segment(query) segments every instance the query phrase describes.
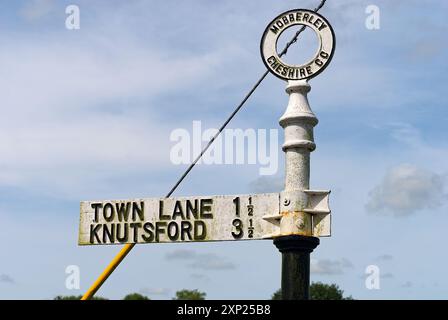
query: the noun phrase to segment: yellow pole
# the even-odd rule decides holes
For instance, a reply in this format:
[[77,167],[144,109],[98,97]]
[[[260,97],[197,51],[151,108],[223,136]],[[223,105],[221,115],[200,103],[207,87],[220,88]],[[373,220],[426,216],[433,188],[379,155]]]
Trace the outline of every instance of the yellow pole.
[[121,262],[132,249],[135,245],[135,242],[130,244],[125,244],[125,245],[110,263],[98,278],[89,289],[83,296],[80,300],[90,300],[97,291]]

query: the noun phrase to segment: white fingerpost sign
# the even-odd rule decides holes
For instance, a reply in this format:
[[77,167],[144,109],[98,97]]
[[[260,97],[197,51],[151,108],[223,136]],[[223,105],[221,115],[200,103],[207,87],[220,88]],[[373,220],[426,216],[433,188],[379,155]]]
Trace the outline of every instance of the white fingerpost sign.
[[[125,200],[85,201],[81,203],[81,210],[79,240],[80,245],[139,243],[194,242],[270,239],[281,235],[279,220],[281,216],[280,211],[280,193],[271,193],[267,194],[210,196],[163,198],[149,198]],[[327,235],[324,230],[319,229],[323,236]],[[316,207],[311,207],[307,209],[315,211]]]
[[154,198],[123,200],[97,201],[87,201],[81,203],[81,212],[79,244],[83,245],[106,244],[141,243],[190,242],[244,240],[269,238],[273,234],[277,233],[278,225],[262,218],[266,215],[270,216],[279,214],[279,192],[270,194],[219,196],[209,196],[166,198]]

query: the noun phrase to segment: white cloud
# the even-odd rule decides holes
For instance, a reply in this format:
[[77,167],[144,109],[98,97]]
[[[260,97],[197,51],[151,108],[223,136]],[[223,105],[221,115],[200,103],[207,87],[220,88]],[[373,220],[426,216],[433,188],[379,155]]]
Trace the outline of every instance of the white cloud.
[[222,257],[212,253],[204,254],[198,255],[192,263],[187,266],[194,269],[213,270],[229,270],[237,268],[235,264]]
[[185,260],[190,262],[186,266],[193,269],[212,270],[224,270],[235,269],[236,265],[225,258],[220,256],[213,253],[198,253],[194,251],[190,250],[175,250],[175,251],[168,253],[165,257],[166,260]]
[[425,146],[420,130],[408,123],[398,122],[394,122],[387,125],[392,129],[391,134],[392,138],[399,142],[403,143],[411,147],[421,148]]
[[339,275],[344,273],[346,269],[353,268],[353,264],[347,258],[343,258],[338,260],[324,259],[319,260],[311,259],[310,267],[312,273],[326,275]]
[[[392,273],[391,272],[383,273],[380,272],[380,278],[383,279],[391,279],[395,278],[395,275]],[[361,279],[365,280],[366,278],[366,274],[362,274],[358,277]]]
[[443,176],[410,164],[402,164],[390,169],[383,178],[382,182],[369,193],[370,198],[365,208],[371,213],[378,214],[382,213],[391,214],[397,216],[406,216],[414,213],[420,210],[441,206],[446,200],[446,196],[444,193],[445,177]]
[[29,21],[33,21],[41,18],[45,16],[54,10],[55,6],[55,0],[30,0],[20,9],[20,15],[24,18]]
[[279,192],[284,189],[284,177],[268,176],[262,176],[251,182],[250,182],[249,186],[251,190],[252,191],[256,193],[260,193]]
[[2,283],[15,284],[16,282],[12,277],[6,274],[0,274],[0,283]]
[[167,288],[143,288],[139,290],[140,293],[144,295],[155,296],[166,296],[171,293],[171,289]]
[[383,261],[389,261],[393,260],[394,257],[392,255],[388,254],[384,254],[379,256],[378,256],[376,260]]
[[208,53],[167,58],[165,54],[156,48],[141,42],[130,40],[122,34],[122,43],[116,45],[113,30],[109,30],[111,36],[105,41],[104,36],[92,32],[78,40],[71,41],[62,34],[51,34],[37,40],[22,36],[4,35],[0,41],[2,48],[0,55],[0,86],[2,90],[1,104],[3,112],[0,123],[0,185],[11,185],[29,188],[39,186],[39,190],[50,190],[55,193],[65,192],[74,196],[90,184],[87,180],[97,176],[97,183],[107,177],[112,177],[118,173],[137,172],[159,169],[169,165],[169,135],[172,125],[156,120],[160,111],[153,100],[160,95],[175,90],[186,90],[209,76],[209,68],[222,58],[221,54]]
[[196,252],[192,250],[188,250],[178,249],[180,250],[175,250],[166,254],[165,259],[168,260],[190,260],[195,258],[196,256]]
[[406,288],[410,288],[414,286],[413,282],[409,281],[407,281],[401,285],[401,287]]
[[194,273],[190,275],[191,278],[197,281],[202,281],[207,282],[211,279],[206,275],[197,273]]

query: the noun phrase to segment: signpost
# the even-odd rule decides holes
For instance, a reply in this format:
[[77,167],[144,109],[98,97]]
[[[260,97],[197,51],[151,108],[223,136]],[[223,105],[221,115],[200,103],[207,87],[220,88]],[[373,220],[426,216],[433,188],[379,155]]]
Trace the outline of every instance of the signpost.
[[[286,12],[276,17],[267,27],[263,35],[260,48],[263,61],[270,72],[282,80],[288,80],[286,91],[289,96],[289,102],[285,112],[279,122],[285,133],[285,141],[282,147],[286,157],[285,188],[281,193],[238,195],[202,196],[167,198],[151,198],[122,200],[88,201],[81,202],[79,236],[79,245],[127,244],[82,299],[89,299],[113,271],[135,244],[140,243],[197,242],[212,241],[228,241],[274,239],[274,243],[282,254],[282,299],[308,299],[310,264],[310,253],[319,245],[319,237],[331,236],[331,213],[328,203],[330,190],[310,190],[310,154],[315,148],[313,129],[319,121],[309,106],[307,95],[311,88],[307,81],[322,72],[328,65],[334,53],[335,43],[335,36],[330,24],[324,17],[311,10],[298,9]],[[289,65],[283,62],[277,52],[277,41],[282,32],[294,25],[308,26],[318,34],[319,46],[314,57],[307,63],[300,65]],[[190,167],[181,179],[190,171]]]
[[90,201],[81,203],[81,213],[79,243],[83,245],[98,244],[151,243],[221,241],[260,239],[268,237],[276,232],[277,226],[268,220],[263,219],[265,215],[270,216],[277,215],[279,211],[279,193],[270,194],[198,197],[158,198],[139,199],[118,201]]
[[[81,211],[79,233],[79,245],[142,243],[194,242],[270,239],[280,235],[280,222],[282,217],[280,213],[280,193],[275,193],[263,194],[220,196],[179,197],[175,198],[152,198],[125,200],[87,201],[81,203]],[[321,219],[314,228],[316,233],[322,236],[329,235],[329,226],[325,219]],[[311,212],[316,210],[320,212],[329,211],[326,203],[318,202],[319,207],[314,206],[307,209]]]
[[[280,14],[267,27],[263,35],[260,47],[263,61],[272,74],[281,79],[288,80],[286,91],[289,96],[289,101],[285,112],[279,122],[285,133],[285,141],[282,147],[286,157],[285,182],[285,188],[280,197],[280,235],[274,239],[274,243],[282,254],[282,299],[288,300],[309,299],[310,267],[310,254],[319,244],[318,236],[330,236],[331,218],[328,203],[328,196],[331,191],[310,191],[310,152],[315,151],[315,146],[313,129],[319,121],[309,106],[307,95],[311,88],[307,80],[314,77],[323,71],[332,59],[335,47],[335,37],[332,27],[324,17],[313,11],[302,9],[296,9]],[[318,35],[319,45],[315,55],[309,62],[301,65],[288,65],[281,60],[277,54],[277,41],[282,32],[294,25],[300,25],[310,27]]]

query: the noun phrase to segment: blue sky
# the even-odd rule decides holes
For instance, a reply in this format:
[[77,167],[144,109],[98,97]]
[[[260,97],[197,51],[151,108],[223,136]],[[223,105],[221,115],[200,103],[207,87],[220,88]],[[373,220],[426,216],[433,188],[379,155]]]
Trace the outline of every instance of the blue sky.
[[[203,128],[217,128],[265,69],[259,54],[259,43],[264,27],[278,14],[294,7],[314,8],[318,1],[135,1],[56,1],[48,0],[0,1],[0,84],[1,91],[0,144],[0,298],[47,299],[59,294],[82,294],[119,250],[118,246],[77,247],[79,201],[91,199],[154,197],[164,196],[186,167],[170,164],[170,133],[177,128],[191,129],[193,120],[201,120]],[[446,13],[448,6],[444,1],[329,1],[321,12],[332,24],[338,40],[334,59],[326,71],[311,81],[310,103],[320,122],[315,129],[316,151],[312,153],[311,186],[317,189],[332,189],[333,237],[324,239],[312,255],[312,280],[336,284],[357,299],[446,299],[448,257],[445,253],[448,161],[446,74]],[[201,289],[214,299],[267,299],[280,285],[280,256],[270,240],[245,242],[148,245],[138,245],[100,290],[99,295],[117,299],[137,290],[155,299],[171,298],[177,289]],[[198,166],[174,194],[181,195],[230,194],[281,190],[283,154],[279,152],[280,171],[273,177],[259,177],[259,165],[230,165]],[[288,103],[283,81],[269,75],[229,127],[263,129],[279,128],[278,121]],[[81,13],[81,30],[65,29],[65,6],[77,3]],[[365,288],[365,267],[378,264],[382,274],[380,291]],[[65,289],[65,267],[78,264],[81,271],[81,290]],[[380,8],[380,30],[367,30],[365,8],[372,3]],[[300,47],[310,44],[307,38],[290,51],[288,56],[300,55]]]

